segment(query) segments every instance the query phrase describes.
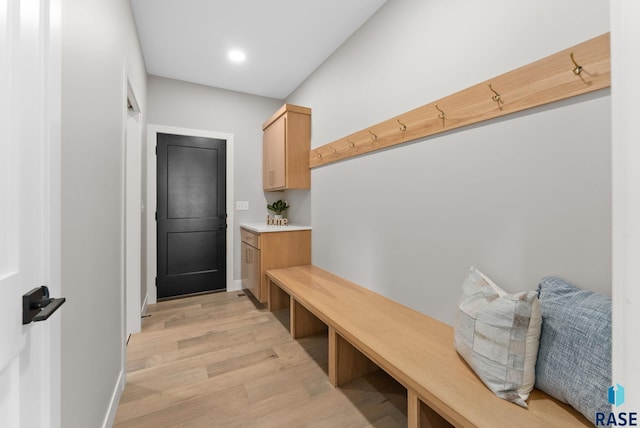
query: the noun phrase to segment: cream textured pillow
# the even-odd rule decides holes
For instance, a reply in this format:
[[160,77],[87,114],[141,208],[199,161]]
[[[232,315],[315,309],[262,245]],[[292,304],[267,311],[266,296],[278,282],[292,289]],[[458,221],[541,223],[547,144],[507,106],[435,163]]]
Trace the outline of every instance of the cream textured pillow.
[[454,330],[454,347],[481,379],[497,396],[526,408],[529,395],[535,384],[535,368],[541,328],[540,306],[536,291],[508,294],[475,268],[472,266],[463,284],[463,294],[458,306]]

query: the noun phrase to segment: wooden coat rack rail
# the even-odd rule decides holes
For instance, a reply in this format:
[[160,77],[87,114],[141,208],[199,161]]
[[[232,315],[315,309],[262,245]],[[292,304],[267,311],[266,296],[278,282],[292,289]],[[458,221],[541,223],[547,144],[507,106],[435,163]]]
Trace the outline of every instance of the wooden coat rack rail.
[[610,34],[606,33],[547,57],[387,120],[310,151],[310,168],[324,165],[465,126],[605,88],[610,86]]

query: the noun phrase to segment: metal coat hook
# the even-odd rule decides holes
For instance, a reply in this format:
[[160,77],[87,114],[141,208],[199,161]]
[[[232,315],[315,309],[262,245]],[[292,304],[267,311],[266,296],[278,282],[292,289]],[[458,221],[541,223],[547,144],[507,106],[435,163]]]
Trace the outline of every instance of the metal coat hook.
[[446,116],[445,112],[438,107],[438,105],[436,105],[435,108],[440,112],[438,116],[438,118],[442,120],[443,126],[444,128],[445,124],[445,116]]
[[399,128],[402,134],[402,138],[406,137],[405,136],[406,130],[407,130],[407,126],[404,124],[398,119],[397,121],[400,126],[400,128]]
[[502,110],[502,108],[501,103],[505,103],[504,102],[501,98],[500,94],[497,92],[492,88],[491,84],[489,84],[489,86],[490,90],[495,94],[490,98],[495,102],[496,102],[500,110]]
[[575,75],[578,76],[582,73],[583,69],[575,60],[574,58],[574,54],[573,51],[570,55],[570,58],[574,65],[574,66],[572,70]]

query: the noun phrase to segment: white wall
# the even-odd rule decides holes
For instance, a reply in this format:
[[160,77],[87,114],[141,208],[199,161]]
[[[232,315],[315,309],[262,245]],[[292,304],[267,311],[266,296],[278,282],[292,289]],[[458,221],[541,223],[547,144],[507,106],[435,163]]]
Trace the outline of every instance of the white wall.
[[[610,94],[606,90],[451,132],[411,144],[312,170],[311,213],[314,263],[450,324],[468,266],[475,265],[508,291],[535,289],[543,276],[559,275],[583,287],[611,294],[611,177]],[[391,0],[312,75],[286,101],[312,107],[312,148],[333,140],[609,31],[608,2],[554,1],[523,2],[481,1],[426,2],[419,0]]]
[[624,406],[616,410],[637,412],[640,407],[640,371],[637,360],[640,349],[640,313],[637,308],[640,304],[640,266],[638,262],[640,255],[640,181],[640,149],[637,143],[640,138],[640,127],[637,119],[640,112],[640,102],[635,95],[640,91],[640,84],[628,71],[640,67],[640,52],[638,48],[640,30],[636,24],[640,18],[640,4],[623,0],[613,0],[611,4],[612,32],[612,99],[613,121],[613,306],[613,383],[619,383],[627,387]]
[[67,299],[62,316],[62,427],[75,428],[110,426],[124,381],[123,360],[124,351],[123,242],[123,161],[126,78],[128,74],[144,116],[146,107],[146,73],[128,0],[67,0],[62,3],[62,213],[62,293]]
[[[235,225],[250,222],[263,221],[267,212],[266,207],[267,200],[262,188],[262,125],[284,102],[279,100],[235,92],[149,75],[148,98],[148,122],[151,124],[228,133],[234,135],[234,200],[249,201],[249,211],[235,211]],[[240,239],[239,226],[234,232],[234,259],[239,262],[234,263],[234,278],[240,281]],[[227,211],[235,210],[235,206],[228,206]]]

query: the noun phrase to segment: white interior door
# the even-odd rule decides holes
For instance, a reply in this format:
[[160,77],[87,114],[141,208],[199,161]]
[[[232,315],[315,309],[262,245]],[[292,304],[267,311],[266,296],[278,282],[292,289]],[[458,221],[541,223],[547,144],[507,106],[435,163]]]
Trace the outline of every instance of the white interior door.
[[49,285],[53,293],[59,293],[59,253],[54,249],[59,235],[51,221],[60,215],[53,212],[59,205],[59,182],[54,175],[60,171],[51,160],[57,156],[59,108],[59,86],[50,82],[59,80],[59,36],[59,2],[44,0],[0,0],[0,367],[0,427],[59,427],[60,352],[60,310],[46,321],[22,325],[22,294],[41,285]]

